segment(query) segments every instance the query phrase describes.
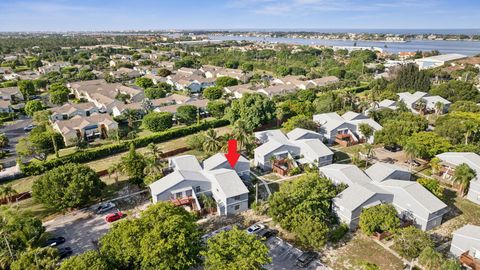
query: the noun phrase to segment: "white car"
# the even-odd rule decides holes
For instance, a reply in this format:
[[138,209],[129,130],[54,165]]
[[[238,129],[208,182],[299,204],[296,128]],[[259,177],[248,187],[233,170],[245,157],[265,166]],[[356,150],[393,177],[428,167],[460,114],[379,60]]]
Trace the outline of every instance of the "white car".
[[101,214],[106,212],[116,207],[116,205],[115,204],[111,202],[107,202],[107,203],[100,204],[99,206],[95,208],[95,212],[98,214]]
[[265,228],[265,225],[261,224],[254,224],[252,225],[246,229],[246,230],[248,234],[252,234],[257,232]]

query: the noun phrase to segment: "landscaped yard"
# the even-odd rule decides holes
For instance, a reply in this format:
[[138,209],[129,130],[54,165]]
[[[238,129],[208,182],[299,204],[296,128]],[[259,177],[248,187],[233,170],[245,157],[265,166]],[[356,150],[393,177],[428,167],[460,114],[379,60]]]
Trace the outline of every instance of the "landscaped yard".
[[444,236],[451,237],[451,233],[457,229],[467,224],[477,225],[480,226],[480,206],[470,201],[465,198],[457,197],[451,197],[449,202],[446,203],[449,205],[450,210],[448,214],[446,215],[448,220],[444,221],[442,225],[433,230],[432,233],[436,233]]
[[361,269],[360,266],[366,263],[371,263],[377,265],[381,269],[403,269],[403,262],[398,258],[393,255],[371,239],[360,233],[356,233],[344,246],[334,249],[328,249],[324,254],[324,258],[328,266],[329,266],[333,269]]

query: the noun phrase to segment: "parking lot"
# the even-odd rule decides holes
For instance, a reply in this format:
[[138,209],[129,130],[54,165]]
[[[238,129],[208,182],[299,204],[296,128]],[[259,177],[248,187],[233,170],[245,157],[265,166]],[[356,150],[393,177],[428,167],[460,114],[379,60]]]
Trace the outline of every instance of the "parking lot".
[[267,269],[293,270],[298,269],[321,270],[325,270],[330,269],[317,260],[312,261],[307,267],[303,268],[296,266],[297,258],[304,252],[278,237],[271,237],[266,241],[266,245],[270,248],[270,255],[272,258],[272,263],[264,267]]

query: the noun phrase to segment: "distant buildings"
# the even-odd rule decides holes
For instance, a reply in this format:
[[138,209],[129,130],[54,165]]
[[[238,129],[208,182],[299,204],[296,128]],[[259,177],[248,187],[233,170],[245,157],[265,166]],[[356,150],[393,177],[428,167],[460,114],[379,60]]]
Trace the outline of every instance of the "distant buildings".
[[462,59],[467,58],[467,56],[466,55],[458,54],[442,54],[444,55],[439,55],[418,59],[416,59],[415,62],[419,67],[422,71],[422,69],[427,69],[439,67],[451,62]]

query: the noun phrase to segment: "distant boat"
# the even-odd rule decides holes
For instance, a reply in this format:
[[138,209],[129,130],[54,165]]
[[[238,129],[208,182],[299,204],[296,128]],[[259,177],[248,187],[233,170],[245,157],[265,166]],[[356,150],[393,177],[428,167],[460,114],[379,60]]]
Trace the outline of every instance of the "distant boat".
[[384,44],[384,48],[388,48],[387,44]]

